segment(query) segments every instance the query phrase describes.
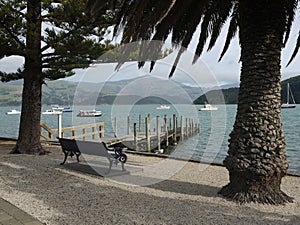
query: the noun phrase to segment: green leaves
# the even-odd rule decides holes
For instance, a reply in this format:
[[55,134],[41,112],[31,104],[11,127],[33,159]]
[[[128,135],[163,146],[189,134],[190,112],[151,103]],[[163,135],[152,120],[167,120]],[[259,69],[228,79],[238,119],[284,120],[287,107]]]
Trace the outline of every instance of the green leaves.
[[[113,24],[114,13],[104,8],[99,11],[99,15],[91,16],[86,10],[86,0],[71,0],[65,1],[43,0],[41,3],[41,10],[38,17],[42,20],[42,30],[41,35],[34,35],[35,41],[41,43],[40,49],[35,49],[35,52],[39,52],[41,64],[43,71],[43,78],[52,79],[62,78],[73,74],[72,70],[76,68],[85,68],[107,50],[113,47],[107,44],[102,43],[107,27]],[[38,30],[39,23],[34,23],[28,24],[27,5],[28,1],[20,0],[16,0],[6,1],[2,0],[0,3],[0,58],[16,55],[30,58],[32,50],[28,48],[26,41],[31,31]],[[6,81],[18,78],[18,72],[14,74],[1,73],[1,77]]]

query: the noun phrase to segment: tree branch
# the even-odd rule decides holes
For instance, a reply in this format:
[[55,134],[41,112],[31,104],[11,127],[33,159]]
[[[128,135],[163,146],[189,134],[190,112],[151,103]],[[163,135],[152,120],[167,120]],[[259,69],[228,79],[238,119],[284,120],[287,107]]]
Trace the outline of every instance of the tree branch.
[[23,50],[26,48],[25,44],[21,41],[20,40],[15,34],[14,36],[14,34],[6,25],[3,21],[0,21],[0,26],[2,26],[9,34],[20,46]]

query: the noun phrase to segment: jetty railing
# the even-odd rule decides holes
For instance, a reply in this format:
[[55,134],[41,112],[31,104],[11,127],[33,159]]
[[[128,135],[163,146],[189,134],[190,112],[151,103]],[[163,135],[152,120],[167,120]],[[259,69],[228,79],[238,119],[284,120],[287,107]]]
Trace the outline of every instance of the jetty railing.
[[[103,138],[104,136],[104,125],[105,124],[102,122],[97,123],[70,127],[66,127],[62,128],[61,132],[60,137],[66,137],[72,139],[79,139],[86,140],[88,136],[89,137],[94,140],[99,138]],[[58,129],[52,129],[45,124],[45,123],[41,122],[40,125],[41,129],[41,133],[40,135],[41,139],[48,141],[52,141],[55,140],[55,137],[59,136],[58,131]]]
[[127,121],[122,118],[121,123],[127,122],[120,127],[122,131],[120,136],[118,133],[119,129],[118,128],[117,119],[115,116],[113,126],[114,138],[104,138],[104,122],[77,126],[60,128],[60,135],[58,129],[52,129],[42,122],[40,125],[41,127],[41,139],[48,141],[54,141],[57,136],[73,139],[92,140],[100,139],[110,144],[115,144],[128,147],[129,149],[133,149],[137,151],[146,151],[150,152],[154,150],[160,150],[171,145],[176,145],[180,141],[186,140],[190,137],[199,133],[200,131],[200,124],[193,119],[181,117],[178,118],[175,114],[169,118],[165,115],[155,117],[155,125],[151,127],[150,115],[148,114],[142,122],[142,116],[139,114],[139,121],[135,122],[128,116]]

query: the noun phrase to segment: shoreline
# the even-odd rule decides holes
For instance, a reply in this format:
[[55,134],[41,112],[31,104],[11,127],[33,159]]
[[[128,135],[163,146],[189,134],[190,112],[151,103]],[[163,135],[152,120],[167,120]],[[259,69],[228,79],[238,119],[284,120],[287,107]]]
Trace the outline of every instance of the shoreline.
[[[218,166],[225,167],[222,163],[212,162],[207,162],[195,159],[187,159],[176,157],[171,156],[166,154],[160,154],[144,152],[140,152],[131,150],[125,150],[124,152],[132,154],[134,154],[149,157],[168,158],[182,161],[186,161],[196,163],[206,164],[214,166]],[[55,145],[60,146],[59,142],[57,141],[43,141],[42,144],[47,145],[47,144],[51,145]],[[0,137],[0,143],[1,145],[1,141],[17,141],[17,138],[14,138]],[[287,172],[286,176],[291,176],[300,177],[300,174],[298,174]]]
[[[7,154],[14,141],[0,141],[0,169],[1,173],[0,186],[1,197],[48,225],[55,225],[68,224],[72,225],[87,224],[260,224],[298,224],[300,217],[300,178],[293,176],[285,176],[282,181],[282,190],[295,199],[293,203],[277,206],[257,204],[252,203],[240,205],[220,197],[217,193],[220,188],[228,183],[228,172],[223,166],[209,165],[193,162],[181,162],[176,160],[132,154],[128,153],[128,161],[125,168],[134,168],[143,167],[143,171],[136,171],[127,176],[113,177],[102,177],[78,171],[59,165],[63,158],[60,146],[44,145],[44,147],[52,153],[44,156],[30,155],[15,155]],[[124,184],[124,177],[126,182],[131,178],[140,181],[144,179],[153,183],[144,186],[140,185]],[[168,177],[165,180],[159,177],[164,171]],[[165,170],[159,169],[160,165],[167,162]],[[173,165],[182,167],[174,173]],[[74,158],[67,161],[68,166],[73,164]],[[149,173],[145,174],[150,167]]]

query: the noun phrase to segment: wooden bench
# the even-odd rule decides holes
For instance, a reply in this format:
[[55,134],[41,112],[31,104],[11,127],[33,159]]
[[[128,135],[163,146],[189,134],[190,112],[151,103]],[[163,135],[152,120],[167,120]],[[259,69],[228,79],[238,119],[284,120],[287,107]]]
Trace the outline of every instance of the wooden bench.
[[[107,143],[101,142],[79,141],[80,140],[62,138],[58,138],[59,141],[61,145],[63,153],[65,154],[64,159],[61,165],[65,164],[66,161],[68,156],[72,156],[76,155],[76,158],[79,163],[80,161],[79,156],[80,158],[81,153],[85,154],[98,156],[103,157],[108,159],[109,163],[109,167],[105,174],[109,173],[114,162],[117,165],[118,162],[120,162],[122,167],[122,171],[125,171],[124,163],[125,164],[127,160],[127,155],[122,152],[122,148],[115,148],[109,149],[106,144]],[[113,149],[114,153],[115,154],[110,154],[108,151]]]

